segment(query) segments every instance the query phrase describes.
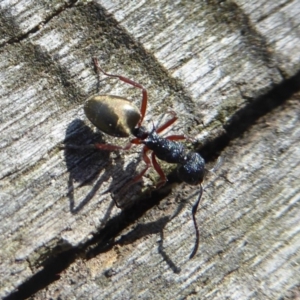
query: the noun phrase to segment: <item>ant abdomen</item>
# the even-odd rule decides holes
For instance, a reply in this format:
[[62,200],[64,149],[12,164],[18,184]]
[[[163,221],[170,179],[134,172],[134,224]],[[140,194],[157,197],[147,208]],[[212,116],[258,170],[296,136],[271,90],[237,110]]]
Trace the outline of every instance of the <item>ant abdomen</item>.
[[141,115],[139,110],[133,103],[126,99],[122,97],[109,95],[93,95],[86,100],[84,107],[84,111],[89,120],[101,131],[112,136],[121,137],[129,137],[141,118]]

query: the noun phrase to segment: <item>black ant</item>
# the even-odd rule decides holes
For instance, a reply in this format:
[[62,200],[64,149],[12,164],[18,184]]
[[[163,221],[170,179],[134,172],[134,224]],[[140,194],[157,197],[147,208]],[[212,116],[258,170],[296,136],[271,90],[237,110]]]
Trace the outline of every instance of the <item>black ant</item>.
[[[172,117],[162,125],[149,131],[142,125],[146,112],[148,99],[147,90],[141,85],[123,76],[106,73],[100,66],[97,58],[92,58],[98,75],[98,77],[101,71],[104,75],[115,78],[142,90],[142,100],[140,110],[132,103],[128,100],[119,96],[107,95],[94,95],[88,98],[85,103],[84,108],[85,113],[88,118],[99,130],[112,136],[121,137],[127,137],[131,134],[136,137],[131,140],[129,144],[124,147],[108,144],[94,144],[95,149],[112,151],[117,150],[128,150],[132,144],[143,144],[142,156],[146,166],[141,172],[130,181],[131,184],[141,179],[151,165],[152,165],[161,178],[157,186],[160,187],[166,183],[167,179],[164,173],[158,163],[156,157],[168,163],[173,163],[178,165],[177,169],[179,178],[186,183],[193,185],[200,185],[200,189],[198,198],[192,209],[192,213],[196,234],[196,241],[194,249],[190,256],[191,259],[196,253],[199,243],[199,232],[195,216],[200,201],[202,196],[203,189],[201,184],[206,173],[205,162],[203,158],[196,152],[186,150],[183,144],[177,141],[185,139],[184,135],[171,135],[164,138],[157,135],[178,120],[175,112],[170,112]],[[151,160],[147,155],[148,151],[152,151],[151,156]]]

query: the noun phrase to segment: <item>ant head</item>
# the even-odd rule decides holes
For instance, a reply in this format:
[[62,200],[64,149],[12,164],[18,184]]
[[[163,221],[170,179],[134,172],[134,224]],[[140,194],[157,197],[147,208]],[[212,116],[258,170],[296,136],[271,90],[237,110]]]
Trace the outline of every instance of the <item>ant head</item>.
[[143,126],[139,126],[141,127],[136,127],[132,130],[132,134],[139,139],[142,140],[146,139],[148,137],[149,133],[145,127]]

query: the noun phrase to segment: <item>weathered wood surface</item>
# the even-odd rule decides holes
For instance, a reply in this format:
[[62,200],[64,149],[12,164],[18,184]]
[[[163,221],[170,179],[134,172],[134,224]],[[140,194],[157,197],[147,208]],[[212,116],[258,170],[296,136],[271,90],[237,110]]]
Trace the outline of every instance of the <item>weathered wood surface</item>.
[[[24,297],[36,292],[35,298],[91,299],[182,298],[235,299],[287,297],[299,293],[300,226],[299,191],[300,182],[299,119],[299,94],[287,97],[283,90],[292,87],[299,81],[300,57],[299,1],[233,2],[226,1],[197,4],[193,1],[122,2],[102,1],[87,3],[79,1],[57,4],[46,1],[1,1],[1,60],[0,64],[1,130],[0,202],[1,206],[0,230],[2,237],[0,256],[0,297]],[[201,209],[197,215],[201,230],[200,249],[194,260],[188,260],[195,239],[190,210],[197,193],[194,187],[179,185],[166,196],[153,194],[163,201],[139,218],[147,208],[142,207],[136,215],[126,216],[113,206],[112,195],[139,167],[139,155],[135,150],[125,154],[93,153],[65,153],[57,148],[64,141],[80,144],[102,139],[117,143],[121,141],[91,131],[82,109],[84,99],[97,91],[97,79],[91,64],[91,56],[98,57],[104,69],[130,77],[147,87],[150,97],[145,124],[159,121],[167,110],[175,110],[180,117],[172,132],[186,133],[204,144],[226,138],[227,142],[238,136],[221,154],[226,159],[219,173],[226,175],[234,184],[227,183],[223,177],[208,177]],[[100,93],[127,95],[139,104],[141,93],[118,82],[105,80],[100,83]],[[156,179],[150,171],[143,184],[151,186]],[[101,240],[117,239],[114,248],[110,244],[104,249]],[[52,277],[59,269],[61,280],[51,283]],[[260,117],[255,125],[254,108]],[[220,145],[209,155],[217,156]],[[80,259],[88,254],[89,260]],[[156,203],[152,196],[148,202]],[[138,188],[135,197],[140,196]]]

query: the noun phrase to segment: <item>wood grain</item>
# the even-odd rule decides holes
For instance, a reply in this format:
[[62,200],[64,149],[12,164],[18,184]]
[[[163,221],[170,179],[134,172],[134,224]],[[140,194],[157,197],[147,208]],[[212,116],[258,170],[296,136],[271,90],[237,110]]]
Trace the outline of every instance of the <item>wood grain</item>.
[[[0,166],[0,230],[2,237],[0,253],[0,298],[20,299],[25,297],[74,299],[83,298],[131,299],[144,298],[238,299],[291,297],[299,292],[299,168],[299,94],[291,95],[298,89],[300,64],[299,1],[210,1],[197,3],[193,1],[100,1],[45,2],[1,1],[0,6],[1,16],[0,107],[1,111]],[[114,206],[113,197],[119,188],[141,168],[140,155],[136,148],[128,153],[114,153],[87,151],[72,152],[59,150],[61,143],[86,144],[96,141],[124,144],[128,141],[101,135],[86,119],[81,106],[87,97],[96,93],[126,96],[139,106],[141,92],[115,80],[101,79],[99,85],[90,59],[96,55],[106,72],[122,74],[146,86],[150,97],[145,125],[160,122],[168,110],[175,110],[180,118],[170,132],[189,135],[198,141],[195,146],[211,144],[208,160],[220,154],[226,158],[218,176],[207,179],[201,210],[196,214],[201,227],[200,249],[194,260],[187,260],[195,241],[190,211],[198,190],[184,185],[174,187],[171,193],[157,192],[149,196],[157,177],[152,171],[121,200],[133,202],[149,198],[150,208],[142,205],[128,217]],[[55,271],[48,268],[61,263],[60,280],[51,279]],[[104,243],[111,241],[106,249],[96,250]],[[167,174],[175,168],[164,164]],[[234,183],[227,183],[222,174]],[[150,203],[161,200],[158,206]]]

